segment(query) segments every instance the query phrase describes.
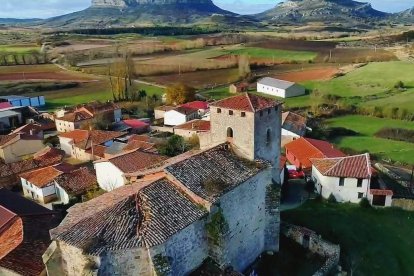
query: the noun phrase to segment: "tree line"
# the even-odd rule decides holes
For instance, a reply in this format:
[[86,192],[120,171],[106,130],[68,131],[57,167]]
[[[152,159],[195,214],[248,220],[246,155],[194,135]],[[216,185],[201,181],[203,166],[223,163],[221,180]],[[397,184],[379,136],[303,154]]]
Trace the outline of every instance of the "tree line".
[[26,53],[8,52],[0,52],[0,66],[22,65],[44,64],[49,63],[49,61],[48,57],[46,53],[40,53],[37,51],[33,51],[31,52]]

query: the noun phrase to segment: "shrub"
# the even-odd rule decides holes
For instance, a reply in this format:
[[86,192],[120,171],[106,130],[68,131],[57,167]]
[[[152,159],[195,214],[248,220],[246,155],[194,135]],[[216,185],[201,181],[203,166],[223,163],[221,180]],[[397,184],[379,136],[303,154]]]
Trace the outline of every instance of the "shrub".
[[174,135],[170,137],[165,145],[160,146],[159,150],[160,154],[172,157],[176,156],[183,153],[187,150],[187,146],[184,139],[180,136],[176,135]]
[[360,202],[360,204],[359,202],[360,207],[365,208],[371,208],[371,205],[368,199],[367,198],[363,198]]
[[406,87],[405,86],[403,82],[402,81],[398,81],[394,86],[394,88],[398,89],[402,89]]

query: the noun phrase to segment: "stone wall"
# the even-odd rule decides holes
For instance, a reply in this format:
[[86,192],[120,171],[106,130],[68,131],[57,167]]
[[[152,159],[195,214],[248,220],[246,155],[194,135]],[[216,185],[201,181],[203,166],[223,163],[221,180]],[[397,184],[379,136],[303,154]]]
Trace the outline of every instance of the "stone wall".
[[339,264],[340,254],[340,246],[334,244],[322,239],[322,237],[318,235],[313,231],[306,228],[293,225],[282,222],[281,229],[282,234],[298,243],[313,253],[317,254],[326,259],[325,263],[323,265],[314,275],[327,275]]
[[392,207],[396,207],[400,208],[404,210],[410,211],[414,211],[414,200],[412,199],[394,198],[392,200]]
[[91,275],[96,275],[97,266],[99,265],[99,258],[86,255],[84,255],[82,250],[60,241],[57,246],[58,246],[58,251],[55,251],[60,255],[62,262],[61,264],[66,276]]
[[112,251],[105,255],[101,256],[99,270],[99,275],[108,275],[117,276],[130,275],[151,276],[153,275],[153,271],[149,254],[148,250],[145,248],[135,248],[135,249]]

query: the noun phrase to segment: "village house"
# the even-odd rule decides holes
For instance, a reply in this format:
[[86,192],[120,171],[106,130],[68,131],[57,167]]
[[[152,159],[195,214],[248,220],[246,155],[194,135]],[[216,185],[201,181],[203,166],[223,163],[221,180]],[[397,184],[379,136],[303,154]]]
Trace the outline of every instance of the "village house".
[[141,134],[149,132],[150,128],[150,125],[147,123],[141,120],[135,119],[127,119],[122,121],[126,126],[130,128],[130,131],[128,132],[135,134]]
[[123,138],[115,140],[111,146],[106,148],[104,155],[105,159],[110,158],[120,154],[129,152],[131,151],[140,149],[142,151],[154,153],[158,153],[158,151],[155,144],[150,142],[150,139],[141,139],[144,137],[140,135],[132,135],[126,140],[123,139]]
[[119,122],[122,118],[122,112],[119,106],[111,102],[102,103],[98,102],[92,102],[87,104],[75,107],[75,109],[68,112],[65,110],[60,110],[56,112],[56,119],[55,117],[56,128],[58,132],[67,132],[82,128],[80,127],[90,122],[95,118],[98,118],[102,120],[106,120],[112,123]]
[[166,112],[164,115],[164,125],[169,126],[173,126],[180,125],[192,120],[199,118],[199,111],[196,109],[189,107],[178,107]]
[[39,275],[46,275],[45,266],[42,259],[43,254],[51,243],[49,230],[57,226],[61,219],[57,213],[49,210],[17,194],[5,189],[0,189],[0,275],[8,276],[23,275],[28,275],[32,276]]
[[181,136],[188,139],[197,136],[201,133],[209,132],[210,130],[210,121],[207,121],[198,119],[196,120],[190,121],[181,125],[174,127],[174,134]]
[[[204,149],[187,153],[164,161],[141,172],[123,174],[130,182],[126,185],[89,201],[70,208],[67,216],[60,226],[51,231],[53,242],[43,257],[46,265],[56,275],[79,275],[83,273],[92,273],[106,275],[187,275],[201,266],[208,259],[212,259],[222,268],[230,267],[237,271],[243,271],[264,252],[277,252],[279,248],[280,215],[279,211],[280,189],[280,163],[281,107],[279,102],[254,95],[242,95],[238,97],[215,103],[209,141],[216,144]],[[250,139],[248,146],[239,144],[245,139]],[[57,259],[61,265],[55,266]],[[228,115],[231,109],[234,115]],[[95,165],[106,163],[99,161]]]
[[61,163],[66,153],[58,149],[46,147],[40,151],[35,154],[32,158],[24,160],[17,162],[7,164],[0,162],[0,188],[5,188],[10,189],[15,188],[20,185],[20,179],[19,175],[22,173],[39,168],[55,165]]
[[44,148],[43,139],[35,135],[29,135],[17,133],[6,135],[0,135],[0,160],[7,164],[17,162],[31,157],[35,153]]
[[306,92],[304,87],[292,82],[287,81],[273,78],[269,77],[266,77],[258,81],[257,86],[257,91],[266,94],[283,98],[287,98],[305,95]]
[[282,139],[287,139],[294,140],[301,137],[305,136],[307,129],[308,129],[306,124],[308,120],[304,117],[298,114],[288,111],[289,112],[284,112],[282,115]]
[[176,107],[172,106],[161,106],[154,108],[154,115],[156,120],[161,119],[163,119],[165,117],[165,113],[169,111],[174,109]]
[[129,152],[119,154],[106,159],[104,159],[94,162],[95,169],[99,186],[104,190],[111,191],[122,186],[126,185],[128,181],[124,174],[132,173],[149,168],[150,167],[155,166],[166,160],[167,158],[158,154],[138,149],[136,149]]
[[297,169],[301,169],[306,172],[310,172],[312,168],[312,164],[310,159],[315,158],[326,158],[343,157],[347,155],[338,150],[331,144],[325,141],[308,138],[301,137],[285,145],[286,156],[290,164],[295,165]]
[[61,149],[65,151],[66,155],[70,156],[78,160],[85,161],[89,161],[104,158],[106,148],[111,146],[115,139],[126,135],[126,133],[122,132],[107,131],[95,130],[75,130],[73,131],[59,134],[59,138],[60,144]]
[[372,173],[369,153],[360,155],[334,158],[312,158],[312,178],[315,183],[316,190],[324,198],[328,199],[331,195],[334,196],[337,202],[344,202],[359,203],[363,198],[367,198],[370,187]]
[[16,107],[12,106],[8,103],[0,103],[0,134],[7,134],[16,128],[21,126],[26,123],[29,123],[35,117],[39,115],[39,114],[36,110],[29,106],[21,107]]

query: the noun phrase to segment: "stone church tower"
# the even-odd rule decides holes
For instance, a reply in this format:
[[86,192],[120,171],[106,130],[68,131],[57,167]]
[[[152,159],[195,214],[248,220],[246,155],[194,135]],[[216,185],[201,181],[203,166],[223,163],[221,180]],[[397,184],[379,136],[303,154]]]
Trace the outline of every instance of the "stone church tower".
[[250,160],[261,159],[268,161],[272,164],[272,179],[268,179],[266,200],[267,226],[265,236],[265,247],[267,251],[278,251],[279,247],[278,241],[279,237],[280,211],[279,213],[280,199],[280,186],[281,188],[280,171],[281,137],[281,119],[282,107],[280,102],[268,98],[246,93],[216,102],[211,105],[211,130],[208,137],[200,136],[200,144],[202,148],[226,142],[230,142],[234,150],[237,154]]

